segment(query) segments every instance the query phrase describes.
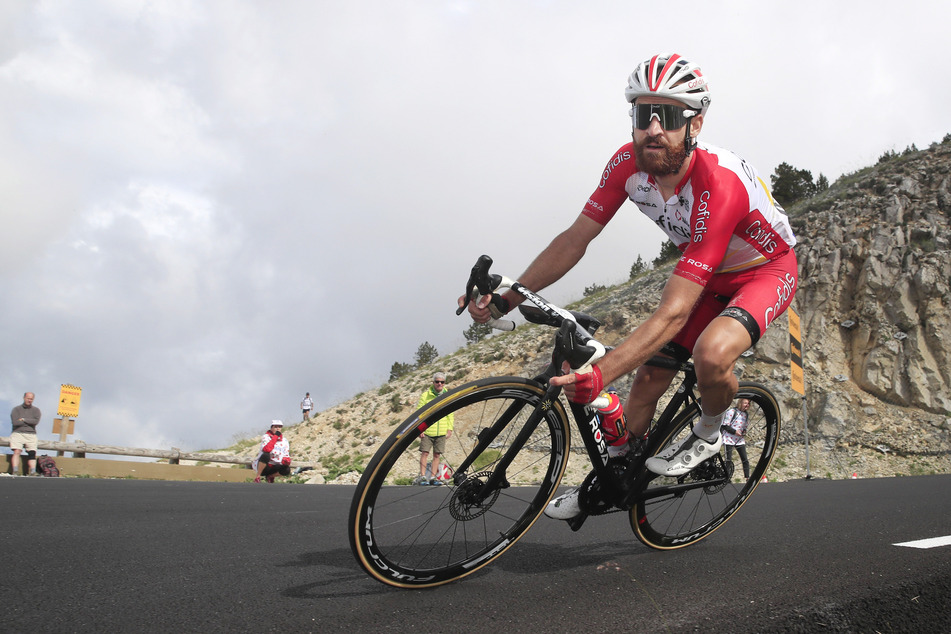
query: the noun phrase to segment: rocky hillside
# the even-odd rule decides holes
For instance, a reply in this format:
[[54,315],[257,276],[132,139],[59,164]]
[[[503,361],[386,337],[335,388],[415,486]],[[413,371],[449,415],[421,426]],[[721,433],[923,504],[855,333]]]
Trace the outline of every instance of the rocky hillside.
[[[777,481],[807,476],[804,413],[808,418],[810,476],[829,478],[870,477],[951,472],[951,232],[951,140],[896,157],[838,180],[826,192],[787,209],[799,240],[800,287],[793,306],[802,319],[807,398],[803,399],[789,388],[788,323],[783,316],[736,368],[742,379],[765,382],[778,394],[783,410],[782,444],[768,477]],[[286,428],[296,457],[319,464],[310,475],[315,482],[351,482],[391,429],[414,411],[418,396],[437,369],[447,373],[450,386],[496,374],[534,375],[546,365],[552,334],[549,328],[525,325],[438,359],[435,363],[319,413],[313,420]],[[668,265],[571,305],[604,320],[598,339],[615,345],[654,308],[671,269]],[[573,453],[565,483],[579,481],[588,469],[583,455]],[[253,440],[230,449],[248,456],[255,451]],[[461,331],[469,324],[459,317]]]

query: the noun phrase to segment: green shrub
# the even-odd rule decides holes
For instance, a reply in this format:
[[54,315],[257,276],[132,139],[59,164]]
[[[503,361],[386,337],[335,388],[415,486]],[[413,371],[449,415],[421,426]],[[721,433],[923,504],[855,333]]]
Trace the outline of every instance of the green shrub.
[[486,466],[495,462],[499,459],[500,454],[499,450],[487,450],[480,455],[473,463],[472,469],[475,471],[479,471],[486,467]]
[[323,465],[328,468],[327,480],[333,480],[345,473],[355,471],[362,474],[370,455],[360,454],[351,457],[348,453],[343,455],[333,456],[323,459]]

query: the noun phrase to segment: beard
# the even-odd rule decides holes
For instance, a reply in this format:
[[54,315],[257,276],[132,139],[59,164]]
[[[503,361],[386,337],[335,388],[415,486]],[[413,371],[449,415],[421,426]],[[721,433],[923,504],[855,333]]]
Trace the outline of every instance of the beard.
[[[637,168],[655,177],[665,176],[676,174],[681,168],[687,156],[685,145],[682,141],[675,147],[669,147],[663,137],[646,137],[641,145],[634,143],[635,156]],[[660,144],[663,148],[663,153],[659,156],[655,153],[649,155],[645,153],[646,146],[653,143]]]

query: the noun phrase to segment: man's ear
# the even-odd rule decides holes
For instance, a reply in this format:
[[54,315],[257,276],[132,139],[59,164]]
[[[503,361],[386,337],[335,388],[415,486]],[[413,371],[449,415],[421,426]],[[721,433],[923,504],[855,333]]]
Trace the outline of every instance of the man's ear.
[[704,116],[703,114],[698,114],[690,119],[690,135],[694,140],[698,137],[702,127]]

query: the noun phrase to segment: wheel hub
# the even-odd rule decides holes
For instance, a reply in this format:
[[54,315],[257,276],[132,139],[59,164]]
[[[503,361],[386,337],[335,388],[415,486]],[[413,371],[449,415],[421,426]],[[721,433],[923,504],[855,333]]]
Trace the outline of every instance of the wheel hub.
[[493,473],[487,471],[478,473],[468,477],[460,484],[456,488],[449,503],[449,511],[453,518],[459,521],[469,521],[480,517],[491,508],[500,495],[500,489],[496,488],[488,496],[484,496],[484,484]]

